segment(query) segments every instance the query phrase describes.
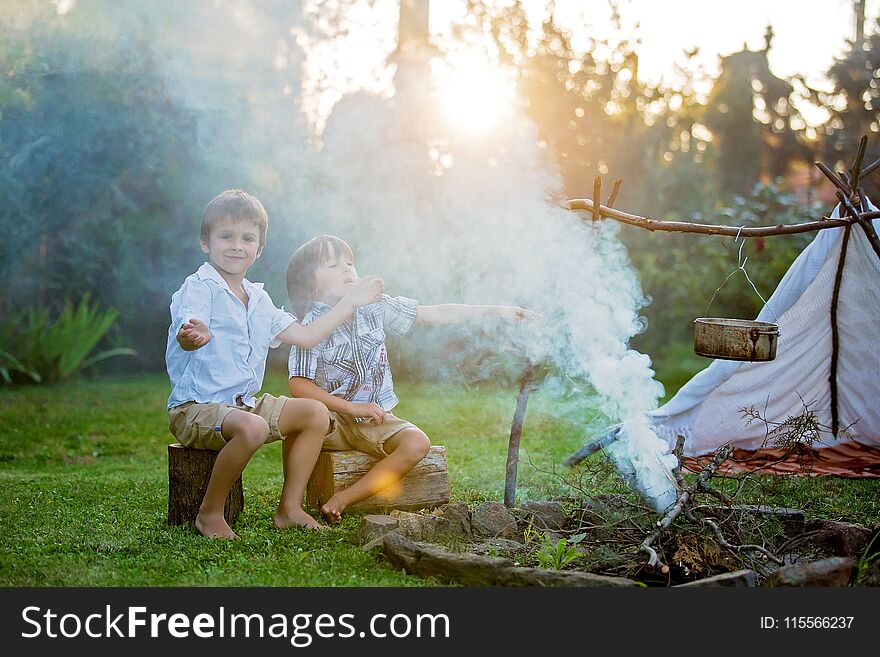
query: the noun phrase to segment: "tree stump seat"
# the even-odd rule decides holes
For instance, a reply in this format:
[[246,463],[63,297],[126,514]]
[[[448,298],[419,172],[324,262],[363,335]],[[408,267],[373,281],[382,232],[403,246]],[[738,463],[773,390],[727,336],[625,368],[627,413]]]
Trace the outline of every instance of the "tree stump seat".
[[[168,506],[168,525],[180,525],[194,522],[207,487],[218,451],[188,448],[179,443],[168,444],[168,475],[169,483]],[[244,506],[242,480],[240,475],[226,499],[224,514],[227,523],[232,526]]]
[[[433,445],[429,452],[401,481],[377,494],[350,506],[346,510],[366,513],[396,509],[411,511],[433,508],[448,503],[450,498],[450,490],[445,446]],[[381,459],[357,450],[340,451],[321,451],[307,487],[307,503],[318,508],[335,493],[355,483]]]

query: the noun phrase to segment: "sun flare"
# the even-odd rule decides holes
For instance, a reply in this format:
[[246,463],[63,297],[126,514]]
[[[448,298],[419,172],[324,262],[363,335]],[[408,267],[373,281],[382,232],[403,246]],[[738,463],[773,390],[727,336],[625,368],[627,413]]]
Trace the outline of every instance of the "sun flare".
[[512,81],[503,71],[491,65],[483,56],[476,54],[469,54],[454,58],[447,62],[448,69],[440,75],[439,89],[445,111],[452,123],[470,133],[483,133],[489,130],[507,115],[514,96]]

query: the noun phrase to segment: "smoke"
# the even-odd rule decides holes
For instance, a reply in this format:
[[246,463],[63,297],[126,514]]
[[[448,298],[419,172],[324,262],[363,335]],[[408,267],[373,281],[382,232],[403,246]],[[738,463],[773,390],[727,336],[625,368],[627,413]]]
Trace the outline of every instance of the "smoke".
[[[629,339],[644,329],[637,310],[646,303],[613,222],[592,223],[561,207],[562,183],[549,152],[521,107],[512,100],[486,131],[474,132],[451,122],[425,50],[393,52],[398,3],[390,1],[334,3],[226,0],[194,3],[153,2],[148,10],[128,0],[108,4],[104,24],[128,24],[133,45],[149,43],[151,55],[166,75],[168,94],[199,117],[194,127],[207,155],[220,164],[214,188],[241,187],[254,191],[270,210],[270,241],[255,274],[283,304],[283,273],[291,250],[308,237],[329,232],[354,245],[359,273],[383,275],[389,293],[415,297],[423,303],[515,304],[543,312],[542,323],[460,330],[466,356],[490,374],[500,361],[540,364],[549,372],[545,386],[584,395],[584,416],[593,414],[598,396],[603,413],[623,426],[623,437],[609,451],[623,474],[659,511],[675,500],[669,470],[675,459],[650,427],[644,414],[656,407],[663,388],[653,378],[649,357],[628,348]],[[92,2],[64,3],[71,18]]]
[[625,478],[661,511],[675,501],[675,486],[669,471],[676,459],[652,430],[644,414],[656,407],[663,387],[653,379],[649,357],[627,348],[629,339],[644,329],[637,313],[645,301],[613,222],[591,224],[560,207],[562,181],[533,124],[514,103],[484,133],[453,125],[444,111],[443,94],[426,62],[430,53],[415,46],[398,56],[393,94],[353,93],[341,98],[327,119],[317,164],[322,184],[315,191],[309,216],[322,231],[338,234],[354,245],[360,273],[383,275],[392,294],[407,294],[426,304],[443,303],[516,304],[543,312],[541,324],[494,328],[487,333],[466,332],[467,351],[474,354],[480,349],[512,355],[521,362],[545,365],[551,373],[545,384],[568,388],[588,382],[602,401],[602,411],[622,423],[622,436],[609,451]]

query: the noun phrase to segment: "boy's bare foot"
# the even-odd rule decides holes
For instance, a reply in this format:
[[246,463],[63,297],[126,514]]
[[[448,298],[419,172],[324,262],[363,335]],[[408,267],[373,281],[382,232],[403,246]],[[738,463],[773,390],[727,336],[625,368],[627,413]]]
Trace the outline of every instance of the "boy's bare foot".
[[195,525],[200,534],[209,538],[218,538],[230,540],[239,538],[227,524],[224,516],[220,513],[219,518],[211,516],[204,516],[200,512],[195,519]]
[[279,529],[287,529],[295,527],[302,527],[312,529],[327,529],[327,527],[318,522],[310,515],[301,509],[297,509],[290,511],[277,511],[274,517],[274,525]]
[[321,513],[329,522],[337,522],[341,520],[342,514],[346,507],[346,505],[339,501],[336,495],[334,495],[324,504],[320,508]]

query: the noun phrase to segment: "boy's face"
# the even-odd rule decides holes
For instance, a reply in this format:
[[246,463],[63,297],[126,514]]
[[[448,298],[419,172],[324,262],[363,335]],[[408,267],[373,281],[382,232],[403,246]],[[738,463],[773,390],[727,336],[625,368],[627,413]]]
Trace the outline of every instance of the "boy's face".
[[234,278],[243,278],[248,268],[252,266],[261,253],[259,226],[255,223],[226,218],[217,222],[211,230],[208,242],[200,241],[203,252],[207,254],[210,262],[222,275],[228,275]]
[[358,281],[358,276],[352,258],[345,254],[337,256],[331,246],[328,255],[323,262],[319,264],[315,272],[316,292],[316,298],[327,303],[334,304],[343,298],[347,292],[350,285]]

